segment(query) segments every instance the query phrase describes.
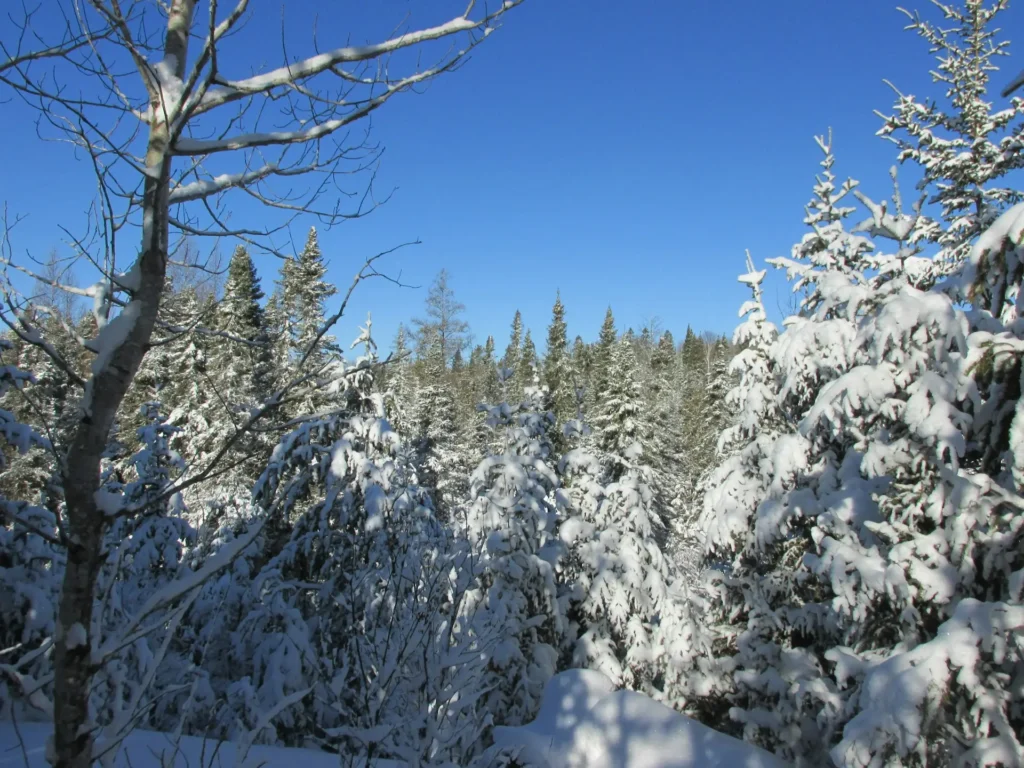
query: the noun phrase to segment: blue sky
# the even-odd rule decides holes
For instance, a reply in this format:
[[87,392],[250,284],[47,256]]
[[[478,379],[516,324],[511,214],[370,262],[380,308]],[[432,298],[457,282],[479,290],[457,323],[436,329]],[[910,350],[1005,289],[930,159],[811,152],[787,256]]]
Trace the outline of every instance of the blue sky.
[[[610,303],[622,328],[656,318],[680,337],[687,325],[730,334],[745,292],[736,281],[747,247],[758,260],[787,253],[804,232],[801,220],[820,157],[811,137],[833,127],[838,175],[861,178],[863,191],[879,199],[891,193],[886,171],[895,161],[893,146],[873,135],[894,98],[883,77],[909,93],[939,95],[928,74],[932,59],[890,0],[793,0],[771,4],[759,0],[689,3],[672,0],[527,0],[460,70],[388,104],[373,121],[374,138],[386,146],[377,188],[398,188],[390,202],[370,217],[320,233],[332,280],[345,287],[364,256],[417,237],[424,243],[389,259],[388,269],[421,289],[400,289],[382,282],[363,286],[338,336],[348,338],[371,309],[378,340],[389,343],[397,324],[419,313],[428,283],[445,266],[478,341],[493,333],[502,349],[516,308],[541,342],[557,288],[566,304],[570,335],[593,339]],[[0,200],[30,217],[16,230],[15,246],[41,253],[61,243],[58,221],[79,225],[94,188],[88,168],[65,146],[39,142],[24,107],[7,103],[0,150]],[[410,24],[434,23],[460,13],[466,2],[387,0],[370,3],[294,0],[288,4],[286,39],[293,54],[308,40],[314,13],[320,45],[381,35],[409,14]],[[280,40],[281,5],[256,0],[257,12],[246,31],[249,40]],[[782,281],[771,281],[766,298],[774,315],[789,299]],[[257,262],[268,291],[277,265],[269,258]],[[1021,10],[1013,7],[1004,17],[1004,30],[1021,28]],[[1023,65],[1015,55],[995,81],[1000,85]],[[914,0],[908,7],[931,13],[927,0]],[[251,57],[240,64],[244,72],[261,61]],[[305,225],[298,224],[293,237],[303,242]]]

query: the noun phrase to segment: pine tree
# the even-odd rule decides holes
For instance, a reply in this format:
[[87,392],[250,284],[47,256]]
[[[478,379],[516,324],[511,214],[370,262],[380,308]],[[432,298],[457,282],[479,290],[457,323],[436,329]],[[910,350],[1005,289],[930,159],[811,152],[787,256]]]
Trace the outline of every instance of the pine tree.
[[[447,538],[431,512],[428,495],[418,486],[415,472],[405,459],[400,439],[383,416],[385,399],[374,380],[376,356],[368,325],[356,345],[366,345],[366,352],[338,378],[336,398],[345,405],[344,411],[302,425],[283,439],[256,488],[256,500],[268,511],[296,519],[287,540],[258,575],[265,596],[250,609],[237,631],[237,659],[253,671],[230,690],[234,717],[247,727],[264,711],[291,696],[293,701],[274,722],[276,739],[299,744],[313,731],[342,753],[366,752],[370,755],[419,764],[430,756],[453,759],[449,749],[464,749],[465,730],[473,713],[451,706],[454,689],[473,696],[473,677],[480,677],[452,613],[457,602],[449,578],[458,563],[449,556]],[[479,738],[480,725],[467,736]],[[313,695],[299,696],[306,686]]]
[[465,498],[468,457],[450,374],[445,365],[443,348],[440,335],[435,335],[424,362],[423,377],[418,387],[416,410],[418,421],[416,426],[418,461],[423,485],[434,490],[434,502],[439,518],[445,522],[450,522]]
[[[319,245],[316,227],[311,227],[304,248],[285,276],[285,301],[293,315],[295,327],[293,346],[296,355],[301,356],[313,345],[326,320],[325,302],[336,293],[336,287],[324,280],[327,270]],[[335,341],[332,336],[324,336],[318,341],[310,358],[313,370],[337,353]]]
[[679,373],[679,358],[671,331],[665,330],[651,351],[650,360],[650,372],[645,399],[651,420],[657,427],[652,433],[649,440],[648,461],[654,473],[654,481],[662,504],[660,512],[669,527],[670,536],[666,544],[666,551],[676,567],[680,567],[692,577],[697,554],[692,534],[694,510],[686,506],[690,489],[686,476],[688,446],[684,438],[683,395]]
[[529,329],[527,329],[524,336],[517,369],[513,384],[513,391],[521,391],[525,392],[528,388],[537,386],[539,382],[538,357],[534,343]]
[[521,314],[519,310],[516,310],[511,327],[509,342],[501,361],[501,366],[515,372],[518,368],[521,351],[523,327]]
[[550,499],[559,482],[550,465],[550,414],[542,410],[543,393],[531,388],[523,404],[511,407],[506,403],[486,408],[488,424],[499,433],[500,451],[486,457],[471,475],[472,501],[467,511],[467,530],[480,556],[477,588],[467,595],[467,607],[481,626],[498,628],[502,640],[488,651],[488,688],[486,707],[500,724],[519,725],[535,716],[545,684],[556,671],[558,652],[566,625],[558,597],[554,571],[562,549],[556,535],[557,512]]
[[644,454],[649,430],[643,414],[642,392],[636,378],[635,358],[632,344],[624,337],[613,346],[607,386],[597,402],[594,425],[598,430],[597,445],[606,454],[610,469],[610,475],[613,480],[619,479],[627,466],[638,461]]
[[575,399],[565,320],[565,312],[559,293],[553,307],[552,320],[548,329],[547,346],[543,367],[543,381],[550,394],[552,410],[559,423],[575,416]]
[[387,396],[386,403],[388,419],[400,434],[407,434],[416,420],[415,410],[416,396],[406,332],[405,325],[399,324],[393,346],[392,363],[385,368],[386,378],[383,383]]
[[244,246],[237,246],[230,262],[222,300],[217,307],[218,329],[233,338],[219,341],[213,355],[213,363],[221,383],[221,391],[226,401],[236,408],[247,408],[261,401],[270,394],[271,362],[270,338],[261,301],[264,297],[254,263]]
[[[44,653],[56,629],[58,595],[66,550],[53,544],[58,532],[59,508],[52,510],[35,499],[41,486],[25,487],[5,476],[0,497],[0,511],[4,515],[0,527],[0,585],[3,597],[0,603],[0,641],[6,650],[4,662],[8,669],[36,680],[44,680],[50,669],[50,654]],[[49,452],[52,448],[47,439],[6,407],[0,407],[0,468],[6,476],[12,460],[25,457],[32,451]],[[13,358],[14,344],[5,338],[0,340],[0,403],[16,402],[13,391],[29,388],[33,382],[33,373],[19,368]],[[0,711],[10,712],[14,700],[21,697],[16,686],[2,685],[0,689]],[[20,496],[12,496],[12,492],[27,492]]]
[[675,609],[669,599],[669,567],[654,537],[661,524],[653,507],[654,496],[650,483],[650,470],[641,464],[620,461],[616,469],[619,479],[601,488],[604,475],[597,460],[582,449],[569,452],[562,463],[562,472],[570,478],[573,519],[569,565],[573,588],[569,609],[578,638],[572,653],[573,665],[595,669],[608,676],[617,685],[653,694],[657,673],[656,664],[657,624]]
[[[714,473],[705,508],[709,553],[724,562],[714,582],[718,615],[732,630],[718,629],[734,651],[727,664],[734,669],[730,717],[743,725],[744,737],[808,764],[868,765],[873,756],[919,764],[944,763],[979,739],[979,732],[957,713],[972,710],[993,718],[991,691],[951,689],[946,662],[932,667],[933,654],[950,651],[944,634],[933,634],[944,620],[952,633],[978,618],[973,608],[959,614],[959,599],[968,595],[973,575],[959,582],[953,573],[967,566],[961,555],[962,522],[988,505],[969,472],[957,477],[967,423],[956,397],[971,389],[959,373],[967,338],[963,317],[942,292],[916,287],[923,270],[917,244],[931,223],[918,213],[903,212],[897,191],[894,213],[858,194],[871,216],[863,227],[874,240],[847,233],[832,180],[830,143],[819,137],[827,175],[819,179],[808,217],[812,232],[793,248],[793,258],[770,260],[787,271],[803,294],[800,310],[776,341],[765,319],[758,286],[764,275],[751,270],[743,279],[754,287],[754,300],[743,307],[748,319],[737,332],[739,385],[729,396],[740,420],[723,435],[723,448],[731,454]],[[891,710],[890,681],[912,665],[921,677],[911,691],[901,684],[899,711]],[[891,252],[875,245],[883,239],[896,245]]]
[[947,270],[962,264],[975,237],[988,228],[1001,212],[1021,199],[1020,193],[1005,184],[1004,177],[1024,166],[1019,146],[1024,136],[1024,101],[1014,98],[1008,107],[996,110],[986,98],[991,72],[998,70],[998,59],[1009,55],[1009,41],[998,39],[997,18],[1008,6],[1007,0],[997,0],[987,6],[982,0],[965,0],[964,4],[935,3],[945,22],[940,25],[905,11],[911,22],[908,27],[924,39],[939,62],[931,75],[944,89],[945,104],[899,93],[892,115],[887,117],[879,133],[899,146],[899,162],[913,162],[924,171],[919,187],[928,194],[928,201],[940,206],[945,227],[932,227],[925,234],[944,248],[939,263]]
[[[237,417],[227,397],[226,388],[239,382],[222,376],[209,356],[215,347],[214,338],[197,330],[193,330],[178,337],[167,349],[166,365],[174,374],[173,384],[159,392],[163,399],[159,403],[160,407],[169,409],[168,422],[176,428],[169,437],[174,448],[180,452],[187,466],[201,467],[212,457],[235,428],[234,421]],[[174,295],[175,311],[185,318],[207,318],[215,322],[215,304],[212,297],[204,297],[191,285]],[[140,413],[148,420],[146,408],[140,408]]]
[[495,402],[500,394],[498,388],[497,364],[495,358],[495,342],[494,337],[489,335],[486,340],[483,349],[483,353],[478,363],[479,367],[477,378],[478,403]]
[[595,403],[602,398],[609,385],[613,353],[618,337],[611,307],[608,307],[593,354],[591,383],[592,387],[590,402]]

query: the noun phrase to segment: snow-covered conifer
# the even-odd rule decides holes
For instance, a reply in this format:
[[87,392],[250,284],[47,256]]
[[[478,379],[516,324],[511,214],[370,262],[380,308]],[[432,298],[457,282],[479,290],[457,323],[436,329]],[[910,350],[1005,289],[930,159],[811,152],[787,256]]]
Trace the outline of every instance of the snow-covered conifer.
[[531,387],[523,404],[486,406],[488,424],[499,433],[500,452],[487,456],[471,475],[472,500],[467,510],[467,530],[478,556],[476,588],[467,594],[467,609],[475,613],[475,622],[498,629],[500,637],[495,646],[487,648],[489,692],[484,703],[499,724],[520,724],[531,719],[537,710],[544,685],[555,672],[566,621],[558,601],[555,571],[562,547],[557,537],[557,512],[551,497],[559,482],[551,466],[551,444],[548,435],[554,417],[543,409],[544,393]]
[[212,357],[218,379],[223,382],[221,390],[227,402],[234,408],[245,409],[263,400],[270,392],[271,344],[263,308],[260,302],[264,297],[253,260],[244,246],[238,246],[231,258],[222,299],[217,306],[218,329],[230,337],[218,339]]
[[1019,147],[1024,134],[1024,100],[1014,97],[1006,107],[996,109],[988,97],[989,81],[1001,58],[1008,56],[1009,41],[999,39],[998,19],[1009,4],[1004,0],[987,4],[981,0],[967,0],[963,3],[935,3],[943,18],[939,23],[905,11],[912,29],[928,44],[929,50],[938,60],[931,76],[943,91],[942,100],[924,99],[898,92],[892,115],[886,116],[879,134],[897,144],[900,162],[912,162],[924,172],[919,186],[928,196],[928,202],[940,206],[945,227],[931,227],[925,235],[943,247],[938,264],[947,271],[960,265],[967,256],[974,238],[987,229],[1007,207],[1021,200],[1020,192],[1004,178],[1024,165]]

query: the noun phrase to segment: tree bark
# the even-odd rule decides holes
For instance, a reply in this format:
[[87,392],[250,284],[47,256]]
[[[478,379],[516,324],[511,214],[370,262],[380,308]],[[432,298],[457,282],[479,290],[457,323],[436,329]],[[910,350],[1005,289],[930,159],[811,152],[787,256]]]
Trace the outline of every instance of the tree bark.
[[[115,416],[140,365],[152,333],[163,292],[168,253],[170,153],[171,126],[166,123],[161,89],[156,88],[151,98],[152,116],[146,156],[148,174],[144,182],[143,213],[143,241],[139,260],[139,285],[124,312],[138,313],[133,326],[103,364],[93,372],[78,423],[69,446],[63,479],[67,511],[68,555],[59,605],[55,649],[55,734],[51,759],[55,768],[89,768],[93,760],[94,728],[89,707],[89,694],[94,673],[92,623],[98,576],[104,559],[103,543],[107,522],[95,499],[100,483],[100,463]],[[188,38],[196,0],[172,0],[164,56],[175,63],[177,77],[184,77]]]

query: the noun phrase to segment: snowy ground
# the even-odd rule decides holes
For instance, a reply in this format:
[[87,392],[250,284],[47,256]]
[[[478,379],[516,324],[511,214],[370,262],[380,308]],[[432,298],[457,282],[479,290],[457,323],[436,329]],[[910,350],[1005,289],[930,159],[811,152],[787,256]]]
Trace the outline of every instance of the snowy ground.
[[[496,728],[495,742],[518,750],[520,759],[538,768],[784,768],[786,764],[771,755],[693,721],[643,695],[628,691],[615,691],[609,680],[598,672],[575,670],[556,675],[548,684],[540,712],[532,724],[518,728]],[[238,768],[236,746],[184,736],[177,746],[164,734],[136,730],[128,737],[116,768]],[[50,728],[39,724],[21,724],[17,731],[11,722],[0,722],[0,768],[47,768],[43,749]],[[351,764],[322,751],[254,746],[242,764],[248,768],[325,768]],[[376,761],[373,766],[389,768],[398,764]]]
[[[235,745],[183,736],[177,746],[167,734],[138,730],[130,734],[116,762],[116,768],[333,768],[352,766],[352,761],[340,761],[338,756],[323,751],[262,746],[253,746],[240,764]],[[11,722],[0,722],[0,768],[49,768],[44,752],[46,740],[52,729],[48,726],[39,724],[19,724],[20,740]],[[398,768],[398,764],[387,761],[374,761],[375,768]]]
[[558,675],[548,683],[540,712],[534,722],[521,728],[497,728],[495,734],[496,741],[507,746],[522,746],[521,757],[539,768],[784,768],[785,764],[770,754],[700,724],[639,693],[628,691],[616,691],[608,679],[599,673],[587,670],[573,670]]

